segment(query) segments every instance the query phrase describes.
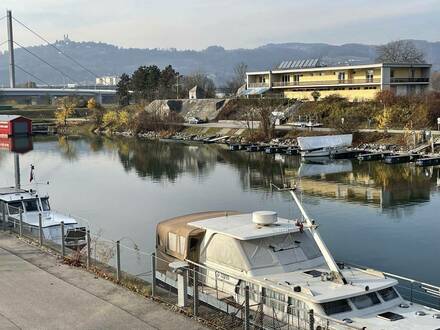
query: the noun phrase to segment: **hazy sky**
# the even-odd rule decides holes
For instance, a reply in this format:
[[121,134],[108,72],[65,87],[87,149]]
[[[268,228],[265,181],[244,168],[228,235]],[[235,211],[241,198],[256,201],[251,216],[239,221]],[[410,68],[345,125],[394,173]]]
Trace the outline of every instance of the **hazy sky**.
[[[436,41],[440,40],[440,0],[300,0],[164,0],[160,1],[146,0],[1,0],[0,10],[4,12],[8,9],[13,11],[14,16],[42,34],[51,41],[62,38],[67,33],[71,39],[79,41],[89,40],[106,42],[126,47],[156,48],[201,49],[211,45],[221,45],[227,48],[250,48],[269,43],[292,42],[325,42],[335,44],[357,42],[374,44],[386,42],[390,40],[410,38]],[[25,45],[40,43],[36,39],[22,28],[15,24],[16,40]],[[0,43],[6,39],[5,20],[0,22]]]

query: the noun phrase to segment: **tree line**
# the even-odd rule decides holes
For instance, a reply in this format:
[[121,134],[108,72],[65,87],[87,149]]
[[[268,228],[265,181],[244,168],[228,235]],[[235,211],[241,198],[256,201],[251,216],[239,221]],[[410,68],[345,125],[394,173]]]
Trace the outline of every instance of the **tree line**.
[[199,72],[184,76],[179,73],[170,65],[161,70],[158,66],[154,65],[148,66],[140,66],[130,77],[127,73],[122,74],[116,88],[120,106],[127,106],[133,100],[135,103],[150,102],[156,99],[175,99],[188,98],[189,90],[196,86],[200,87],[203,90],[205,98],[214,98],[216,89],[215,83],[205,73]]

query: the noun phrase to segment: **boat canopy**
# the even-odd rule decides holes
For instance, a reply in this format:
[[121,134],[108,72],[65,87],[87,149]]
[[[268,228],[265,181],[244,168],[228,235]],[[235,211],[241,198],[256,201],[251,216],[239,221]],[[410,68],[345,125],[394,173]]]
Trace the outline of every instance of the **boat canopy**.
[[180,260],[188,259],[189,251],[190,238],[201,238],[204,234],[206,230],[189,225],[188,223],[196,221],[224,216],[227,214],[237,214],[237,212],[221,211],[212,211],[210,212],[204,212],[186,215],[177,217],[162,221],[158,224],[156,229],[157,237],[156,247],[158,252],[163,252],[164,254],[172,256]]
[[345,134],[341,135],[334,135],[320,136],[298,137],[297,140],[301,150],[303,151],[320,149],[324,148],[328,148],[347,147],[352,145],[353,135],[351,134]]

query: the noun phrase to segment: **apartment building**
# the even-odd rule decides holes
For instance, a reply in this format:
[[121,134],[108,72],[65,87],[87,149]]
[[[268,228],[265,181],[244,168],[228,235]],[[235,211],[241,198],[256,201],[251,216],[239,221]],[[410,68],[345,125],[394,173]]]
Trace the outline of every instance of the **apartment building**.
[[390,90],[399,95],[407,95],[423,93],[429,89],[431,64],[410,64],[382,63],[359,65],[331,66],[321,66],[318,59],[309,60],[283,61],[276,69],[265,71],[247,73],[247,89],[244,95],[278,94],[288,98],[303,100],[313,100],[312,93],[318,90],[321,98],[333,94],[337,94],[350,100],[366,100],[373,99],[379,90]]

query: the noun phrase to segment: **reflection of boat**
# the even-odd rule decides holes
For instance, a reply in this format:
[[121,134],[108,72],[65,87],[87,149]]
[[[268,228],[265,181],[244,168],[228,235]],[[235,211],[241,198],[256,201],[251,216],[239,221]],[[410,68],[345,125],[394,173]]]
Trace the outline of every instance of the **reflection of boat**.
[[[317,231],[315,222],[309,219],[295,193],[290,191],[305,220],[295,222],[278,217],[275,212],[256,212],[249,214],[240,214],[232,212],[209,212],[188,215],[167,220],[157,225],[157,255],[156,278],[164,284],[184,290],[186,280],[175,273],[177,268],[180,275],[190,268],[196,268],[201,274],[199,284],[203,289],[198,298],[206,303],[228,311],[244,304],[246,288],[249,287],[249,306],[256,313],[253,321],[264,316],[275,318],[281,328],[297,324],[297,328],[308,329],[307,321],[309,312],[313,310],[315,319],[329,329],[436,329],[440,327],[440,312],[420,304],[406,302],[398,291],[398,281],[389,275],[369,269],[364,269],[336,263]],[[423,285],[434,294],[440,289],[433,286]]]
[[353,136],[352,134],[346,134],[342,135],[317,136],[303,137],[298,137],[297,140],[303,157],[330,157],[334,154],[345,152],[347,147],[351,146],[352,142]]
[[335,161],[325,163],[313,162],[302,162],[298,171],[298,176],[301,177],[313,176],[348,172],[352,172],[353,169],[351,160],[341,160]]

